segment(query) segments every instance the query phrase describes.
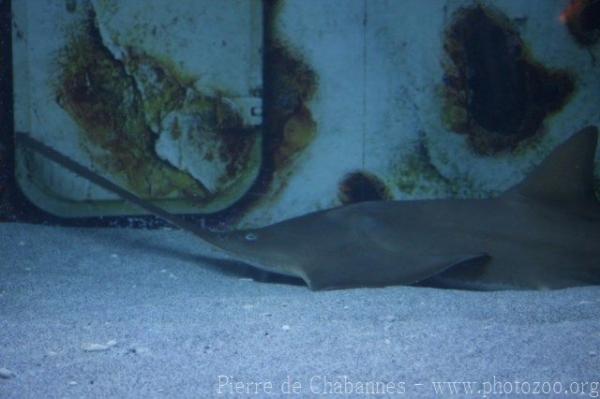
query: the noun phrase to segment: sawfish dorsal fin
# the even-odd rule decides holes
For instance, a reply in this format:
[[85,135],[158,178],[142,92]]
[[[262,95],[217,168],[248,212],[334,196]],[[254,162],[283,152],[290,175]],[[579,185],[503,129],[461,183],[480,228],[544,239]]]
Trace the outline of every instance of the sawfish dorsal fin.
[[587,203],[595,203],[593,184],[593,177],[594,161],[598,136],[598,129],[594,126],[588,126],[574,134],[563,143],[556,147],[544,161],[533,170],[527,178],[506,192],[505,196],[521,195],[534,200],[565,206],[576,206]]

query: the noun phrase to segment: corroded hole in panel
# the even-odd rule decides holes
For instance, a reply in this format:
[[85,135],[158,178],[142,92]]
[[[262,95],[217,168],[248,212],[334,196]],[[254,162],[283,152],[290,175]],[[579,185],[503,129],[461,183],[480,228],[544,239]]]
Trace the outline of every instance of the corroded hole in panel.
[[392,197],[384,182],[376,176],[370,173],[363,171],[356,171],[345,176],[339,186],[338,198],[344,205],[361,202],[370,201],[387,200],[392,199]]
[[600,38],[600,0],[572,0],[562,13],[560,17],[561,21],[566,24],[570,32],[578,43],[587,46],[597,43]]
[[575,90],[574,79],[565,71],[549,69],[533,60],[521,38],[506,16],[494,10],[479,5],[472,7],[459,9],[446,32],[445,47],[448,59],[445,65],[444,90],[444,122],[451,131],[468,135],[470,145],[477,153],[491,155],[501,151],[514,149],[521,141],[541,132],[546,117],[561,110]]

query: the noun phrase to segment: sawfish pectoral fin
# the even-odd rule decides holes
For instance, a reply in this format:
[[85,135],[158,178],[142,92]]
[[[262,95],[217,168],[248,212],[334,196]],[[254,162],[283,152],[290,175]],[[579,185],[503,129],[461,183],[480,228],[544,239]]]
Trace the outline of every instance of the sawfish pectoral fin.
[[452,262],[440,272],[446,271],[452,269],[458,269],[458,268],[466,270],[467,269],[473,271],[476,269],[481,269],[481,267],[488,263],[492,258],[489,254],[485,253],[479,253],[481,254],[472,255],[461,257]]
[[471,274],[478,274],[483,272],[485,266],[492,258],[489,254],[485,253],[470,255],[460,256],[453,258],[448,258],[438,257],[439,259],[436,268],[428,270],[424,273],[416,280],[411,284],[417,284],[429,279],[435,278],[447,272],[452,272],[456,271],[461,272],[465,272]]
[[334,269],[326,267],[312,268],[305,268],[299,277],[303,279],[309,288],[314,291],[368,287],[381,287],[395,285],[413,285],[453,268],[466,268],[479,267],[491,261],[491,256],[485,252],[479,254],[452,256],[429,256],[421,257],[417,260],[412,260],[398,258],[392,262],[383,258],[379,260],[373,258],[371,262],[365,262],[361,264],[356,260],[339,266]]
[[479,255],[465,258],[454,263],[443,270],[418,282],[418,285],[423,286],[441,288],[470,289],[468,290],[483,290],[478,286],[466,282],[477,281],[479,276],[484,275],[487,264],[491,261],[492,257],[487,254],[481,254]]

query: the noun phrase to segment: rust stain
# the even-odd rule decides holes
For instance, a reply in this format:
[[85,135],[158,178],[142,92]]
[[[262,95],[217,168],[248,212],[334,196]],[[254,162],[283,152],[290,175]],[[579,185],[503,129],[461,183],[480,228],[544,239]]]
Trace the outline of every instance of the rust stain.
[[[82,135],[93,144],[107,151],[108,155],[92,155],[95,161],[108,171],[121,177],[134,192],[145,197],[167,195],[176,189],[173,184],[148,184],[148,178],[162,172],[170,172],[180,180],[186,180],[185,176],[156,159],[152,151],[153,136],[145,122],[143,115],[143,106],[140,96],[136,91],[133,79],[126,73],[123,65],[117,61],[103,44],[95,20],[95,15],[91,12],[86,21],[72,29],[69,35],[68,43],[58,55],[59,74],[55,89],[57,101],[74,119],[82,129]],[[192,179],[187,179],[186,188],[196,185]]]
[[[221,142],[219,148],[219,156],[223,161],[227,163],[227,178],[232,179],[240,173],[248,165],[248,161],[254,141],[259,132],[259,128],[239,127],[231,127],[221,131]],[[209,159],[214,155],[209,153],[206,158]]]
[[214,215],[214,220],[224,219],[231,223],[238,219],[251,209],[268,201],[274,201],[287,185],[289,177],[293,171],[294,161],[310,146],[317,134],[317,124],[312,115],[308,105],[318,88],[318,76],[308,63],[299,55],[292,51],[289,45],[282,40],[276,31],[276,21],[281,10],[283,2],[276,0],[267,0],[264,6],[265,32],[264,57],[264,68],[263,113],[264,117],[263,128],[263,156],[261,168],[255,183],[242,199],[227,211]]
[[273,80],[268,83],[271,88],[271,96],[267,105],[271,124],[267,137],[269,144],[268,151],[274,159],[274,172],[280,171],[291,164],[295,157],[310,144],[315,137],[317,126],[307,105],[316,91],[317,85],[317,77],[313,70],[298,57],[293,55],[285,45],[275,40],[269,51],[269,59],[272,69],[269,76]]
[[357,171],[346,175],[339,185],[338,198],[342,204],[346,205],[354,203],[369,201],[388,200],[393,198],[384,182],[379,178],[373,174],[363,171]]
[[[211,137],[218,141],[219,157],[227,163],[227,178],[234,179],[245,166],[256,138],[255,134],[248,134],[241,117],[221,96],[208,96],[196,92],[193,100],[186,99],[194,79],[175,70],[168,62],[128,49],[129,56],[125,62],[118,61],[103,44],[96,22],[94,13],[90,14],[85,22],[73,28],[69,35],[68,43],[58,55],[57,60],[59,72],[55,87],[57,102],[69,113],[82,129],[83,145],[89,142],[104,150],[105,154],[99,156],[97,151],[89,150],[94,162],[125,182],[128,187],[141,196],[156,198],[187,197],[199,206],[205,205],[216,198],[220,193],[210,193],[188,173],[177,169],[156,155],[154,146],[157,136],[152,126],[160,126],[164,117],[171,111],[183,109],[198,114],[207,129],[216,132]],[[183,134],[181,126],[175,123],[167,133],[176,140]],[[131,76],[136,73],[137,81]]]
[[287,185],[289,177],[293,172],[294,163],[316,138],[318,125],[310,112],[309,103],[318,89],[318,76],[309,64],[299,55],[295,53],[276,31],[276,24],[283,2],[278,0],[266,0],[264,6],[265,33],[264,48],[264,69],[263,111],[264,119],[263,123],[262,162],[258,177],[249,191],[233,206],[206,219],[207,225],[233,224],[247,212],[258,205],[273,201],[281,194]]
[[550,115],[559,112],[570,99],[575,90],[574,78],[566,71],[549,69],[533,59],[517,31],[505,15],[495,10],[478,5],[473,7],[459,9],[455,14],[452,22],[446,32],[445,47],[448,59],[444,66],[445,72],[443,93],[444,99],[444,123],[451,131],[467,135],[471,148],[481,155],[492,155],[502,151],[512,151],[524,140],[543,132],[544,120]]
[[280,137],[280,141],[276,151],[273,154],[276,169],[282,169],[307,147],[311,143],[315,136],[316,132],[316,122],[314,121],[310,112],[306,107],[301,106],[298,111],[290,115],[287,120],[283,123],[282,133]]
[[[59,74],[55,92],[59,103],[82,128],[82,133],[86,139],[104,149],[109,155],[100,160],[94,159],[112,173],[122,176],[129,187],[141,195],[185,196],[193,199],[200,206],[210,201],[214,195],[208,192],[189,175],[174,168],[156,156],[153,146],[156,139],[152,126],[172,110],[179,108],[186,99],[184,89],[194,81],[193,77],[184,75],[167,60],[157,59],[128,48],[129,57],[124,63],[115,59],[102,42],[92,14],[87,22],[73,31],[68,44],[57,58]],[[264,91],[257,89],[263,96],[263,159],[258,178],[248,192],[230,207],[207,216],[205,221],[209,227],[218,223],[233,223],[254,206],[267,198],[271,201],[284,188],[295,161],[310,145],[316,136],[317,124],[310,112],[309,103],[318,88],[318,77],[311,67],[284,42],[279,39],[274,27],[281,5],[280,1],[267,1],[265,5],[265,74]],[[207,117],[219,128],[221,144],[213,151],[206,151],[205,160],[227,160],[227,177],[233,176],[241,171],[260,128],[243,126],[240,118],[226,101],[201,95],[194,106],[203,118]],[[131,75],[142,66],[146,67],[158,83],[150,88],[159,93],[140,93]],[[174,139],[185,133],[181,126],[174,126],[169,133]]]

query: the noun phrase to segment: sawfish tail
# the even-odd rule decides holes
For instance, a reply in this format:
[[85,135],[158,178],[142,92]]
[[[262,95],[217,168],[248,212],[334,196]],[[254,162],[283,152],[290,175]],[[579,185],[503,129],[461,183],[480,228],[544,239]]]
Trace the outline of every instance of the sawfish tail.
[[188,221],[181,217],[173,214],[145,200],[126,190],[88,168],[78,163],[43,143],[31,137],[27,134],[23,132],[16,132],[16,138],[17,142],[80,176],[113,193],[125,200],[142,209],[163,219],[172,225],[179,228],[192,233],[201,239],[218,248],[223,249],[218,242],[218,236],[214,233]]

